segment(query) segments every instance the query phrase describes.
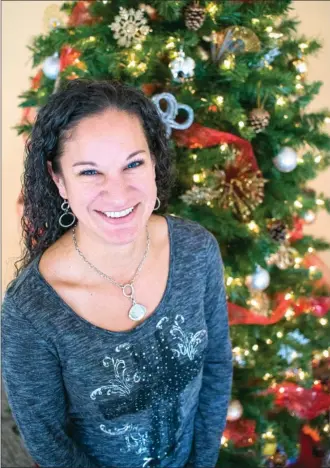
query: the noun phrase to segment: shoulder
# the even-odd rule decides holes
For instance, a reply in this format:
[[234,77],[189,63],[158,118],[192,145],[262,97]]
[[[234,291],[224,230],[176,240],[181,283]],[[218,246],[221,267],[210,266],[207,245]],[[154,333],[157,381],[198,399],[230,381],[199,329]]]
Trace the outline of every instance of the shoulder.
[[203,226],[199,223],[190,219],[184,218],[170,214],[172,215],[167,215],[167,217],[172,226],[174,232],[178,235],[177,238],[178,242],[182,245],[186,243],[192,247],[191,241],[195,243],[195,247],[199,245],[207,249],[215,243],[218,244],[216,239],[214,235]]
[[38,316],[38,312],[42,309],[51,308],[51,302],[50,298],[51,289],[40,272],[40,266],[43,262],[43,268],[49,271],[50,276],[54,268],[54,262],[52,262],[53,253],[56,248],[55,243],[43,252],[38,254],[20,273],[17,277],[10,282],[7,287],[4,294],[2,306],[4,310],[15,308],[17,312],[22,316],[26,315],[26,318],[32,318],[32,316]]
[[182,259],[185,263],[190,259],[194,259],[206,266],[212,262],[215,258],[220,256],[220,251],[218,242],[215,236],[203,226],[199,223],[195,221],[177,216],[171,215],[167,215],[167,218],[171,226],[169,231],[172,231],[173,243],[176,252]]

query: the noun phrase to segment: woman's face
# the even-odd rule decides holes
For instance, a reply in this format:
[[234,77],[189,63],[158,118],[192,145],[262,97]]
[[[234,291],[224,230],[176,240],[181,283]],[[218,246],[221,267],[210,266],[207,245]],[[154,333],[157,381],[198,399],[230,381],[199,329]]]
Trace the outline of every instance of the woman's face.
[[152,159],[140,120],[135,116],[122,111],[112,109],[95,116],[87,117],[80,122],[64,145],[64,150],[60,160],[62,171],[62,176],[58,176],[50,171],[62,197],[68,199],[71,209],[79,221],[79,227],[95,235],[100,237],[108,243],[119,244],[126,244],[135,240],[137,235],[144,230],[156,203],[157,189],[155,181],[155,165]]

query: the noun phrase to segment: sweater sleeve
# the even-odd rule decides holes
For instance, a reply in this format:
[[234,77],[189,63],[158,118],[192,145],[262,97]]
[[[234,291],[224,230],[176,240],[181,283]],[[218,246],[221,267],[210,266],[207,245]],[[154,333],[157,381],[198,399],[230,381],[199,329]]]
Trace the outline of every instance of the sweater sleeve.
[[230,337],[222,261],[218,243],[215,237],[211,235],[208,253],[207,280],[205,294],[205,314],[208,331],[208,345],[204,364],[202,384],[199,395],[199,401],[195,420],[193,445],[187,466],[192,466],[196,468],[214,468],[219,456],[222,435],[225,425],[232,384],[232,353]]
[[2,307],[1,327],[2,331],[2,373],[4,385],[10,407],[24,444],[33,459],[40,467],[93,468],[100,466],[82,450],[67,434],[67,426],[66,395],[61,372],[61,366],[54,346],[40,336],[28,319],[21,314],[14,302],[12,297],[5,297]]

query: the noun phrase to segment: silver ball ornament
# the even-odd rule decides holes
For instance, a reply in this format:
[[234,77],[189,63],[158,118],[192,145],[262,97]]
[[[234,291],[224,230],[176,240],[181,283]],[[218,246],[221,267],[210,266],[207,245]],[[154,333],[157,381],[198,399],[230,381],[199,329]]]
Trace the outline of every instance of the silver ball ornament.
[[235,421],[241,418],[241,417],[243,413],[243,408],[241,403],[237,400],[234,400],[230,402],[228,409],[227,416],[227,420],[230,421]]
[[47,78],[54,80],[58,77],[60,70],[60,60],[58,56],[58,53],[55,53],[54,55],[47,58],[45,60],[42,67],[43,72]]
[[258,265],[255,272],[251,277],[250,287],[253,289],[257,290],[262,291],[268,287],[270,283],[270,276],[267,270],[264,269]]
[[306,224],[311,224],[315,221],[316,217],[316,213],[311,210],[309,210],[304,213],[303,218]]
[[297,153],[291,148],[289,147],[284,147],[274,159],[273,157],[273,162],[276,168],[280,171],[286,173],[293,171],[296,168],[298,161]]

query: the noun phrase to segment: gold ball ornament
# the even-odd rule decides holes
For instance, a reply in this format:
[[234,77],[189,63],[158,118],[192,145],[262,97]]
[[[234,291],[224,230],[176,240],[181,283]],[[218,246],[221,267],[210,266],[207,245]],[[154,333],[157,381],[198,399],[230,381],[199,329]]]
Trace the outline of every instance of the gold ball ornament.
[[219,32],[213,31],[211,36],[202,38],[211,42],[211,57],[214,62],[220,62],[226,53],[231,53],[236,54],[248,52],[259,52],[261,47],[259,38],[251,29],[239,26],[230,26]]
[[240,419],[243,413],[243,408],[241,404],[238,400],[234,400],[230,402],[228,409],[227,416],[227,420],[230,421],[235,421],[239,419]]

